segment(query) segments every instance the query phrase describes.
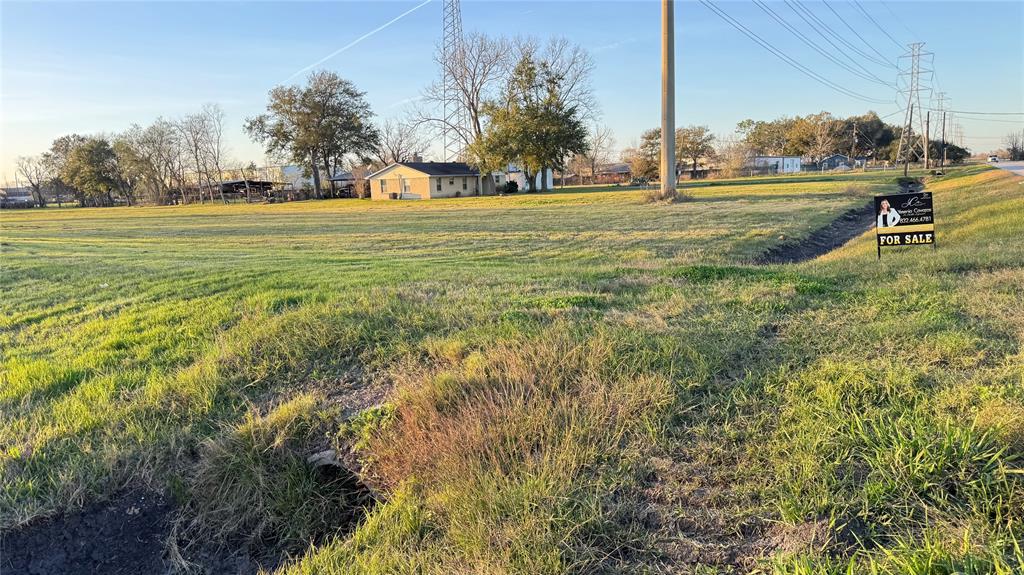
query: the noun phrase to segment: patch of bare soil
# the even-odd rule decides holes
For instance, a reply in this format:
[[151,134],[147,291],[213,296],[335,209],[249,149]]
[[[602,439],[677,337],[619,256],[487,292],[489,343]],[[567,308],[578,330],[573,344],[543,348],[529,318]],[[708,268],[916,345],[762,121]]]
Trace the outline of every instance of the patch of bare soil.
[[[166,560],[165,551],[175,506],[166,496],[148,489],[132,489],[124,492],[107,501],[93,504],[79,511],[31,524],[3,535],[0,545],[0,574],[51,575],[154,575],[173,572],[175,568]],[[282,554],[264,551],[258,556],[248,549],[229,550],[198,550],[187,559],[198,573],[243,575],[256,574],[261,567],[272,568],[283,559]]]
[[871,229],[874,224],[873,204],[869,204],[849,210],[828,225],[813,232],[806,238],[798,241],[786,242],[769,250],[756,259],[757,264],[795,263],[816,258],[842,246],[852,239]]

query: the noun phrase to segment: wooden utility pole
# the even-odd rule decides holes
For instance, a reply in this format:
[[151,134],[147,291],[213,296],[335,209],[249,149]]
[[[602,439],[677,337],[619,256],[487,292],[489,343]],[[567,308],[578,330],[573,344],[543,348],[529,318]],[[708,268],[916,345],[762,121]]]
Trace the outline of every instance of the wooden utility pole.
[[851,146],[850,159],[853,164],[852,168],[856,168],[856,162],[855,155],[857,142],[857,138],[856,121],[854,121],[852,125],[852,139]]
[[940,168],[944,168],[946,160],[946,114],[944,111],[942,114],[942,153],[940,161]]
[[926,114],[926,118],[924,136],[924,146],[923,144],[924,152],[924,166],[926,170],[929,169],[930,130],[930,109]]
[[661,199],[671,199],[677,196],[676,183],[675,144],[674,136],[675,132],[674,63],[674,0],[662,0],[662,112],[661,135],[661,159],[660,163],[661,177]]

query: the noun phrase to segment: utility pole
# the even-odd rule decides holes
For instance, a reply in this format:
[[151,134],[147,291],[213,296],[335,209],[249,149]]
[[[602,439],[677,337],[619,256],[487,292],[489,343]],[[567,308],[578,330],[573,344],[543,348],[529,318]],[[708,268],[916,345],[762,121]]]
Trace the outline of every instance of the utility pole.
[[924,160],[925,170],[929,169],[930,134],[930,109],[926,114],[925,131],[923,137]]
[[940,168],[944,168],[946,161],[946,113],[947,112],[943,111],[942,116],[942,133],[941,137],[942,141],[942,153],[940,161]]
[[856,167],[855,151],[856,151],[857,138],[856,121],[854,121],[852,127],[852,139],[851,146],[850,159],[853,163],[853,167]]
[[675,144],[674,136],[675,132],[674,61],[674,0],[662,0],[662,33],[661,37],[662,59],[662,109],[661,138],[661,190],[660,194],[662,199],[673,199],[677,196],[676,183]]

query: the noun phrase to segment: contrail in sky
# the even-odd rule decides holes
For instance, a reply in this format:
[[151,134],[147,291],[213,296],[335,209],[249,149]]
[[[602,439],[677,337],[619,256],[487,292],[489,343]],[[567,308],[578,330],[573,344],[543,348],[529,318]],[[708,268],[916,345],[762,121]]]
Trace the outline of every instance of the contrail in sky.
[[363,35],[314,63],[307,66],[295,72],[284,81],[287,82],[305,72],[322,64],[347,50],[373,35],[388,27],[401,19],[431,2],[433,0],[426,0],[380,26]]

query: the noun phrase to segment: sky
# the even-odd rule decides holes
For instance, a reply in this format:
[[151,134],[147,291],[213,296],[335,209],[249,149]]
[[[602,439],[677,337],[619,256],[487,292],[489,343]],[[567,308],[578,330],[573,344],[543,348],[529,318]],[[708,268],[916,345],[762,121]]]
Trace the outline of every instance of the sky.
[[[117,133],[134,123],[145,125],[160,117],[175,118],[198,110],[206,102],[220,103],[226,114],[228,154],[237,164],[266,163],[261,148],[243,133],[244,120],[265,110],[267,92],[276,85],[301,82],[310,69],[332,69],[364,91],[378,119],[401,118],[438,73],[432,55],[440,39],[443,0],[352,2],[1,2],[0,7],[0,182],[14,181],[16,157],[44,153],[54,138],[67,134]],[[865,102],[808,78],[731,26],[700,2],[680,1],[676,3],[676,125],[701,124],[726,137],[743,118],[766,119],[828,111],[840,117],[874,110],[889,122],[900,125],[903,105],[894,89],[851,73],[819,54],[753,2],[716,2],[716,6],[781,52],[843,89],[880,102]],[[943,1],[939,2],[801,0],[806,8],[859,49],[896,64],[903,44],[920,40],[934,56],[934,74],[925,79],[946,93],[952,110],[1024,113],[1024,2]],[[617,150],[636,143],[641,132],[660,124],[660,3],[654,0],[620,1],[515,2],[462,0],[463,29],[496,35],[563,36],[587,49],[595,59],[593,86],[600,108],[600,122],[614,131]],[[977,153],[998,148],[1005,133],[1024,128],[1024,116],[959,115],[966,145]],[[766,6],[797,31],[826,48],[830,48],[783,0],[766,0]],[[880,81],[895,82],[898,70],[863,59],[863,67]]]

